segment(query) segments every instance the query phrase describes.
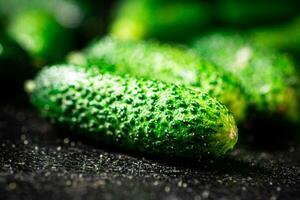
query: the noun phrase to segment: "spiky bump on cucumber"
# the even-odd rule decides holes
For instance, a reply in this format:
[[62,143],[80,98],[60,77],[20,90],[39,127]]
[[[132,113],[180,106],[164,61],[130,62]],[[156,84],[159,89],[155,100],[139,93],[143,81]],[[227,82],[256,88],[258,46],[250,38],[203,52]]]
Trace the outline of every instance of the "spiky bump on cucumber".
[[40,111],[43,116],[58,124],[69,128],[85,137],[124,149],[141,153],[155,155],[160,157],[199,158],[206,156],[221,156],[233,148],[238,139],[237,130],[233,116],[229,112],[226,107],[213,98],[204,93],[200,93],[184,87],[157,81],[150,81],[121,77],[108,74],[100,74],[97,69],[90,69],[69,65],[61,65],[43,69],[33,82],[27,85],[27,90],[30,95],[32,104]]
[[138,42],[130,41],[121,41],[107,37],[94,42],[81,53],[70,56],[69,62],[85,66],[96,67],[102,71],[112,73],[123,76],[128,75],[136,77],[140,77],[151,80],[155,79],[177,84],[181,84],[193,87],[207,93],[211,96],[216,98],[227,106],[233,113],[237,121],[242,121],[246,113],[246,107],[247,107],[245,94],[238,80],[230,74],[226,72],[222,69],[205,61],[186,48],[176,47],[151,41]]
[[278,114],[289,120],[297,122],[299,119],[299,105],[297,97],[298,80],[293,63],[285,56],[275,51],[258,46],[255,45],[248,41],[245,37],[235,33],[229,32],[224,33],[215,33],[196,40],[194,44],[195,51],[201,56],[205,57],[211,61],[236,75],[239,78],[249,95],[249,100],[256,111],[270,117],[275,114]]

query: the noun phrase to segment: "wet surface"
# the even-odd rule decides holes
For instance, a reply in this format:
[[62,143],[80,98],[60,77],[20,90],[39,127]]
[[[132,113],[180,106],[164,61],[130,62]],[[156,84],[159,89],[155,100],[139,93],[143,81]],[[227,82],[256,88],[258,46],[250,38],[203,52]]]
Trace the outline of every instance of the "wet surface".
[[16,106],[11,103],[1,103],[0,108],[0,199],[117,199],[165,199],[169,200],[190,199],[198,200],[207,199],[268,199],[272,200],[281,199],[300,199],[300,148],[294,145],[289,145],[285,148],[278,150],[257,150],[240,146],[226,158],[219,160],[203,162],[197,161],[163,161],[123,152],[97,146],[72,138],[64,136],[56,131],[51,125],[39,118],[35,112],[27,106]]

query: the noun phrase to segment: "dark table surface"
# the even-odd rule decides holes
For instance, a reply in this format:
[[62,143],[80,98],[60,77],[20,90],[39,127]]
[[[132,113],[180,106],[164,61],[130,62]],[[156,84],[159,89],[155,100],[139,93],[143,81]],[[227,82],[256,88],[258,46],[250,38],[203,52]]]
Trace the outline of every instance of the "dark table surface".
[[188,162],[157,160],[97,146],[69,137],[57,132],[51,125],[38,117],[34,110],[28,106],[21,106],[9,101],[0,104],[0,199],[126,199],[165,199],[169,200],[190,199],[196,200],[209,199],[268,199],[272,200],[281,199],[300,199],[300,148],[292,143],[283,148],[271,149],[256,148],[249,146],[240,145],[226,158],[218,160]]

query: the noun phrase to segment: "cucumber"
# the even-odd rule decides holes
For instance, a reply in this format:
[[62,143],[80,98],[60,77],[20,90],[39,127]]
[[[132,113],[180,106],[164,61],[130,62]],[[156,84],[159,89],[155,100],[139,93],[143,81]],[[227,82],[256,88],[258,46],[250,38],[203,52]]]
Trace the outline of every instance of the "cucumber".
[[249,36],[254,43],[258,45],[279,50],[285,52],[291,53],[295,55],[297,59],[298,58],[300,54],[300,16],[298,16],[298,17],[285,24],[279,24],[275,26],[258,28],[254,29],[250,31]]
[[87,13],[90,12],[90,6],[83,0],[37,0],[0,0],[0,16],[8,19],[13,18],[16,14],[24,12],[27,10],[36,10],[45,12],[54,17],[58,23],[62,26],[66,28],[73,28],[81,24],[82,21]]
[[32,103],[42,115],[58,125],[65,127],[86,138],[126,150],[159,157],[192,158],[199,158],[209,156],[217,157],[223,155],[234,147],[238,136],[234,118],[224,105],[204,93],[198,92],[184,87],[157,81],[150,81],[101,73],[95,68],[89,69],[71,65],[57,65],[42,70],[33,82],[28,82],[27,87]]
[[261,25],[278,23],[279,22],[290,19],[300,13],[298,7],[299,2],[296,0],[288,0],[284,1],[280,0],[227,0],[219,0],[219,2],[217,5],[216,17],[218,21],[222,22],[228,26],[238,27],[242,28],[257,27]]
[[[292,122],[297,122],[299,119],[299,106],[297,93],[299,82],[294,65],[291,60],[284,55],[270,49],[267,49],[253,44],[246,38],[238,34],[230,32],[225,33],[215,33],[196,39],[193,45],[195,50],[199,55],[204,57],[236,75],[240,80],[249,95],[248,101],[254,109],[255,117],[262,116],[271,117],[274,115],[282,116]],[[264,115],[257,114],[259,113]]]
[[[45,63],[59,61],[70,50],[71,46],[71,37],[70,33],[61,26],[52,15],[42,10],[37,10],[34,9],[30,10],[24,10],[12,17],[9,22],[8,27],[8,33],[10,37],[14,39],[25,49],[26,49],[35,60],[42,65]],[[57,44],[60,44],[59,48],[57,48]]]
[[[18,41],[21,40],[20,43],[26,47],[36,56],[40,59],[40,54],[43,56],[42,59],[49,62],[60,62],[64,56],[65,53],[72,48],[79,48],[81,44],[102,33],[104,28],[103,21],[104,10],[103,2],[99,2],[80,0],[0,0],[0,20],[3,19],[8,27],[13,26],[20,26],[13,35],[18,35]],[[51,46],[48,48],[44,47],[43,50],[28,44],[31,40],[36,46],[45,44],[47,46]],[[20,40],[22,34],[26,37]],[[11,23],[18,23],[18,25],[11,25]],[[30,41],[26,43],[26,38]],[[60,44],[58,49],[56,44]],[[25,32],[21,30],[25,28]],[[22,21],[22,16],[25,19]]]
[[166,41],[179,41],[183,42],[198,34],[203,31],[203,29],[211,20],[210,12],[208,5],[200,1],[168,1],[146,0],[126,0],[121,2],[117,5],[116,16],[111,26],[110,31],[110,35],[118,39],[131,40],[138,40],[148,38],[153,38]]
[[102,71],[112,73],[123,76],[127,75],[145,78],[150,80],[155,79],[177,84],[182,84],[203,91],[216,98],[227,106],[234,114],[237,121],[241,122],[246,114],[247,104],[245,94],[239,83],[233,76],[222,69],[205,61],[186,48],[177,47],[150,41],[146,42],[140,41],[122,41],[108,37],[96,41],[86,48],[83,52],[71,55],[68,59],[70,63],[80,64],[86,67],[97,67]]

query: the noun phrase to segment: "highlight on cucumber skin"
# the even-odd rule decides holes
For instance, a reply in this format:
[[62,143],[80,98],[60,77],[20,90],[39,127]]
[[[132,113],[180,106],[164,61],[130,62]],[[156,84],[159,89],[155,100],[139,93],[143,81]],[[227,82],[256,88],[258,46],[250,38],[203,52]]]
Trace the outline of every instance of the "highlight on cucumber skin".
[[112,73],[123,76],[126,75],[136,77],[140,77],[151,80],[154,79],[177,84],[182,84],[207,93],[211,96],[216,98],[221,102],[226,105],[233,114],[238,122],[242,122],[247,114],[247,105],[245,92],[240,83],[234,76],[204,59],[198,56],[188,48],[176,45],[172,45],[151,41],[126,41],[109,37],[105,37],[94,41],[80,52],[72,54],[68,57],[68,62],[75,64],[79,64],[85,67],[95,67],[104,72]]

